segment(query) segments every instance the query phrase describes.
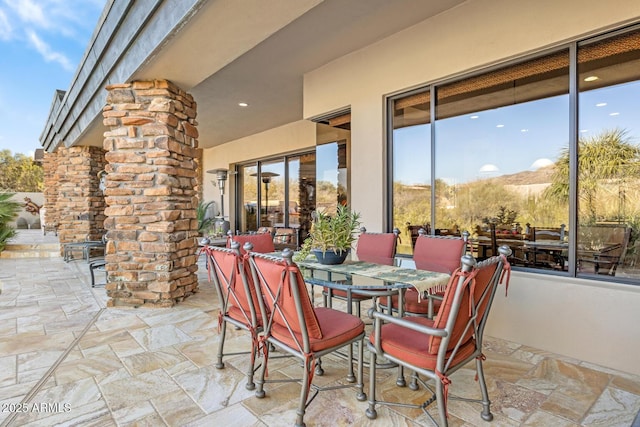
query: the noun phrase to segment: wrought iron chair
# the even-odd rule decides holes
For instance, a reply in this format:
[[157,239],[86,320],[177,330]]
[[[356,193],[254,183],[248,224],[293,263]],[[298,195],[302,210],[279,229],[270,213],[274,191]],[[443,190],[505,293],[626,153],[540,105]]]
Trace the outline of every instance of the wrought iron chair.
[[[305,410],[321,388],[312,384],[317,359],[346,346],[349,348],[349,369],[347,380],[351,383],[355,382],[358,400],[363,401],[367,399],[363,389],[363,354],[364,322],[358,317],[326,307],[313,307],[303,278],[297,266],[292,260],[293,251],[285,249],[283,258],[250,252],[249,259],[253,281],[260,293],[257,299],[259,303],[264,329],[261,338],[262,366],[256,380],[257,386],[256,395],[259,399],[265,397],[264,387],[269,355],[269,344],[300,359],[303,365],[303,374],[299,404],[297,410],[296,426],[303,426]],[[357,372],[357,381],[353,374],[352,355],[352,343],[358,343]],[[333,386],[329,389],[354,386],[352,383],[341,386]],[[309,398],[310,388],[314,389],[313,397]]]
[[252,251],[263,253],[272,253],[276,251],[271,234],[267,233],[246,234],[236,235],[229,233],[227,240],[227,248],[231,247],[231,242],[234,241],[239,243],[240,247],[240,252],[244,255],[244,245],[247,243],[251,243],[253,247]]
[[[400,230],[395,228],[392,233],[368,233],[363,226],[356,247],[356,253],[358,260],[363,261],[386,265],[393,265],[395,262],[395,258],[397,242]],[[351,287],[346,288],[342,287],[334,289],[325,285],[323,289],[324,303],[326,307],[332,307],[331,299],[334,298],[346,301],[350,313],[352,308],[352,303],[356,308],[356,316],[361,317],[361,302],[372,298],[371,293],[358,293],[357,288],[351,289]],[[347,285],[351,283],[351,277],[346,278]],[[389,294],[385,289],[384,293]]]
[[[507,258],[512,250],[503,245],[499,250],[500,255],[477,263],[471,255],[465,255],[461,258],[463,266],[454,272],[446,289],[441,309],[433,320],[422,317],[394,317],[372,308],[368,313],[374,320],[374,328],[367,344],[371,352],[370,373],[369,405],[365,415],[372,420],[377,417],[376,404],[387,404],[421,409],[435,422],[427,408],[433,401],[437,403],[441,426],[447,426],[447,400],[451,374],[472,360],[476,359],[476,368],[482,397],[479,401],[482,405],[481,418],[486,421],[491,421],[490,403],[484,376],[482,362],[484,358],[482,347],[484,329],[497,287],[504,272],[510,269]],[[435,392],[423,379],[417,378],[420,384],[431,391],[431,395],[421,404],[381,401],[376,398],[376,361],[377,357],[383,357],[415,372],[417,377],[421,375],[435,382]],[[418,388],[416,383],[413,389]]]
[[[421,233],[416,241],[413,258],[417,269],[433,271],[451,274],[460,266],[460,258],[465,252],[468,232],[463,237],[433,236]],[[422,296],[413,288],[409,288],[405,291],[403,315],[418,316],[432,318],[439,308],[444,294],[444,289],[432,289],[428,295]],[[398,295],[393,295],[392,300],[392,308],[394,312],[398,311]],[[382,303],[381,307],[385,307]]]
[[[221,336],[218,347],[216,368],[220,369],[224,368],[223,356],[250,354],[250,365],[247,371],[247,381],[246,388],[250,390],[256,389],[253,379],[255,370],[255,362],[258,350],[258,334],[262,328],[262,317],[259,305],[255,303],[256,299],[256,290],[252,283],[245,255],[241,255],[239,243],[235,241],[231,243],[231,248],[224,248],[209,246],[204,248],[208,261],[207,265],[209,276],[209,280],[213,282],[218,295],[219,306],[218,325]],[[248,352],[224,353],[224,348],[227,322],[238,328],[246,330],[251,336],[252,347]]]

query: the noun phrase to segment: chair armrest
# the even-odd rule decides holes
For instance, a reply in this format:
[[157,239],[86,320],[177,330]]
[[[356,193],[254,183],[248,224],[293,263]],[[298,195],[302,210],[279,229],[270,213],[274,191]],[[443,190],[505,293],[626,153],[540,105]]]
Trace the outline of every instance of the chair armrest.
[[383,323],[391,323],[426,335],[433,336],[446,337],[449,333],[445,330],[422,325],[402,318],[395,317],[377,310],[374,306],[368,310],[368,317],[374,320],[373,330],[374,338],[374,346],[377,354],[382,355],[381,340],[381,329]]

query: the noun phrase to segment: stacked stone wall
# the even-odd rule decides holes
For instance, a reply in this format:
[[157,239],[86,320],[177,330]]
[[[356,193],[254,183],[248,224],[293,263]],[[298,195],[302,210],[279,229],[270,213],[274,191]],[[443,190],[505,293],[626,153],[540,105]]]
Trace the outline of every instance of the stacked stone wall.
[[69,242],[79,242],[87,239],[99,240],[104,233],[104,213],[105,207],[104,198],[99,186],[98,171],[105,169],[105,153],[102,148],[90,146],[74,146],[66,148],[58,148],[56,155],[56,170],[53,176],[57,186],[57,199],[54,211],[57,218],[59,239],[62,244]]
[[196,218],[198,137],[196,117],[196,104],[191,96],[168,81],[158,80],[108,86],[107,106],[103,110],[104,124],[111,130],[105,133],[104,147],[107,151],[106,210],[107,247],[106,256],[108,306],[130,306],[169,307],[197,291],[197,216]]

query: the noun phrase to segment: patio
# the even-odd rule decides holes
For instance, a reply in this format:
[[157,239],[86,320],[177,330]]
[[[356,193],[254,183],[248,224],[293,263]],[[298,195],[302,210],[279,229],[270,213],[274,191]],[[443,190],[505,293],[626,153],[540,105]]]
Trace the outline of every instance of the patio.
[[[0,258],[0,382],[0,426],[85,425],[169,425],[287,426],[292,424],[299,391],[298,384],[266,384],[267,398],[260,400],[244,388],[244,356],[226,359],[226,370],[215,369],[215,352],[218,340],[216,294],[208,280],[202,257],[198,266],[199,292],[170,309],[105,309],[106,295],[101,287],[91,288],[87,264],[82,259],[67,263],[60,258]],[[495,419],[492,423],[482,422],[479,407],[449,399],[450,425],[539,426],[633,426],[640,407],[640,378],[515,343],[487,337],[485,370]],[[358,402],[349,389],[320,393],[309,407],[305,419],[308,426],[365,425],[380,426],[433,425],[421,412],[381,407],[376,422],[365,417],[366,402]],[[450,393],[455,396],[478,393],[473,369],[463,369],[453,374]],[[270,379],[297,376],[299,369],[285,360],[273,359],[269,367]],[[382,392],[411,399],[412,390],[395,387],[395,370],[382,370],[379,375],[386,377]],[[331,367],[345,363],[337,359],[325,359],[325,376],[314,378],[324,384],[340,380],[342,371]],[[227,347],[248,348],[248,337],[230,328]],[[38,242],[37,231],[20,232],[17,241]]]

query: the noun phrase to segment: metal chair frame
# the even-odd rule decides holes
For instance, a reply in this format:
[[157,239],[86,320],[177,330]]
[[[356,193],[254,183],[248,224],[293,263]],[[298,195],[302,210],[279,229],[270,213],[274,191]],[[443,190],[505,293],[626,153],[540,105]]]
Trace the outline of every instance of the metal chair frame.
[[[374,329],[367,345],[371,353],[370,372],[369,405],[365,412],[368,418],[373,419],[377,418],[376,405],[383,404],[422,409],[425,414],[437,425],[436,421],[426,409],[431,404],[437,401],[439,418],[442,426],[447,426],[448,415],[446,405],[451,374],[471,361],[475,359],[478,378],[482,398],[478,400],[472,399],[462,399],[466,401],[474,401],[482,404],[481,418],[487,422],[493,420],[482,364],[484,357],[482,350],[483,333],[496,290],[504,271],[508,271],[510,267],[507,258],[512,251],[507,247],[503,246],[499,249],[500,255],[478,263],[469,255],[465,255],[461,258],[462,268],[456,271],[449,283],[443,304],[452,304],[445,319],[427,320],[417,321],[418,318],[397,318],[378,311],[373,307],[368,314],[374,321]],[[383,357],[415,372],[417,379],[419,374],[435,382],[435,391],[419,378],[418,382],[431,391],[431,395],[421,404],[381,401],[376,398],[376,357]],[[401,357],[397,357],[383,350],[384,344],[382,337],[383,329],[388,327],[405,328],[412,331],[412,340],[429,340],[428,352],[425,357],[436,357],[434,369],[427,369],[411,363]],[[494,269],[485,287],[476,288],[476,275],[484,269]],[[446,321],[445,328],[436,328],[435,324]],[[431,346],[439,339],[437,351]],[[475,294],[477,289],[482,291],[479,296]],[[461,310],[464,301],[465,310]],[[466,323],[460,325],[459,320]]]
[[[296,426],[304,426],[304,412],[320,391],[349,387],[356,387],[358,400],[365,401],[366,395],[363,390],[363,353],[364,323],[359,319],[363,331],[353,338],[343,339],[329,347],[314,351],[302,302],[303,298],[309,301],[309,306],[313,307],[309,295],[301,291],[305,284],[298,281],[303,279],[297,266],[292,260],[293,252],[286,248],[281,257],[250,252],[249,261],[254,285],[259,292],[258,299],[264,327],[261,339],[262,367],[256,381],[256,397],[265,398],[264,383],[269,382],[277,382],[290,381],[301,382],[301,390],[299,404],[297,410]],[[348,384],[325,387],[320,387],[312,383],[315,366],[320,357],[333,352],[346,346],[349,348],[349,371],[347,378]],[[301,360],[303,367],[303,379],[266,381],[269,353],[269,344]],[[281,270],[279,283],[275,287],[257,264],[263,262],[275,265]],[[294,346],[280,340],[271,333],[274,324],[289,331]],[[358,348],[357,365],[357,379],[353,376],[352,346],[355,342]],[[288,318],[283,307],[292,301],[295,307],[295,319]],[[327,308],[312,308],[314,310],[330,310],[338,316],[353,316],[343,312]],[[299,325],[300,333],[294,332],[295,324]],[[311,388],[314,393],[309,397]]]

